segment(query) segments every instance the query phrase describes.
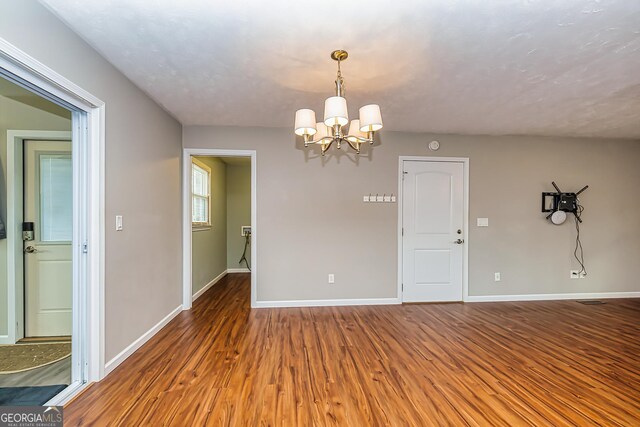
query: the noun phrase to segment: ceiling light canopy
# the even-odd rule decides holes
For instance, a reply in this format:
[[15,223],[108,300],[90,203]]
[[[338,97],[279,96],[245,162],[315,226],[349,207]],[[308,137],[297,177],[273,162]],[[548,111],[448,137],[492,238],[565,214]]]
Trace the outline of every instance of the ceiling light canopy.
[[[323,156],[335,141],[337,149],[341,149],[341,143],[346,143],[359,154],[361,144],[366,143],[373,144],[374,138],[374,133],[382,128],[383,124],[379,105],[372,104],[361,107],[359,111],[359,118],[353,119],[349,124],[349,119],[346,99],[344,98],[345,90],[340,66],[341,62],[347,59],[348,53],[343,50],[337,50],[331,53],[331,58],[337,61],[336,95],[325,99],[324,122],[316,122],[316,116],[314,111],[309,109],[296,110],[294,130],[296,134],[303,137],[305,148],[310,144],[320,144]],[[344,132],[343,128],[348,125],[348,132]]]

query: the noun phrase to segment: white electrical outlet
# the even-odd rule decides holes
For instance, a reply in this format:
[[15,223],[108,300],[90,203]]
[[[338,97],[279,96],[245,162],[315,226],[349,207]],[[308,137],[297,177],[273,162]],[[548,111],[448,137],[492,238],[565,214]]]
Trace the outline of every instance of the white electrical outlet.
[[499,272],[495,272],[494,275],[494,280],[497,282],[501,281],[501,273]]
[[333,274],[329,274],[328,277],[328,283],[330,284],[334,284],[335,282],[335,275]]
[[122,215],[116,215],[115,218],[115,230],[118,231],[122,231],[123,229],[123,219]]
[[584,272],[580,272],[580,270],[570,270],[570,278],[573,279],[582,279],[586,277],[586,273],[583,271]]
[[487,227],[489,226],[488,222],[488,218],[477,218],[477,226],[480,227]]

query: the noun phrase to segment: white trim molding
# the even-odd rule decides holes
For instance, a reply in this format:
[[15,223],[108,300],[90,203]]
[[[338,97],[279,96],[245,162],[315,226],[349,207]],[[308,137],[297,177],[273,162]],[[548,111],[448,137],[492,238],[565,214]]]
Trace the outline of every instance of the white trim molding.
[[182,304],[173,310],[159,322],[128,346],[112,359],[106,363],[104,370],[105,370],[105,376],[112,372],[117,367],[146,343],[165,326],[179,314],[182,312]]
[[208,283],[201,289],[194,294],[193,293],[192,302],[196,300],[210,288],[218,282],[227,275],[228,271],[229,270],[225,270],[212,280]]
[[226,270],[228,274],[229,273],[231,274],[238,273],[249,273],[252,271],[247,268],[230,268]]
[[[196,156],[223,157],[251,157],[251,224],[252,228],[251,239],[251,259],[253,264],[251,272],[251,307],[256,307],[257,289],[257,254],[258,238],[257,215],[257,154],[255,150],[239,150],[192,148],[183,148],[182,161],[182,239],[183,288],[183,311],[191,308],[193,300],[192,281],[192,245],[191,202],[191,157]],[[237,269],[227,269],[226,273],[233,273]]]
[[397,261],[397,299],[403,301],[403,292],[402,288],[403,280],[403,237],[402,233],[403,223],[402,205],[403,201],[403,161],[410,161],[441,162],[448,162],[463,163],[463,168],[464,193],[463,196],[464,202],[463,225],[465,240],[463,251],[463,271],[462,275],[463,297],[462,301],[467,301],[469,294],[469,247],[470,243],[469,214],[469,173],[470,165],[469,158],[465,157],[444,157],[422,156],[399,156],[398,171],[398,190],[397,207],[398,211],[397,226],[397,252],[398,256]]
[[528,301],[542,301],[565,300],[588,300],[609,299],[640,298],[640,292],[607,292],[605,293],[569,293],[547,294],[531,294],[509,295],[468,296],[465,302],[475,303],[478,302],[505,302]]
[[369,299],[340,299],[318,300],[298,300],[276,301],[256,301],[254,308],[273,308],[296,307],[324,307],[347,306],[387,305],[398,305],[402,303],[400,299],[396,298],[373,298]]

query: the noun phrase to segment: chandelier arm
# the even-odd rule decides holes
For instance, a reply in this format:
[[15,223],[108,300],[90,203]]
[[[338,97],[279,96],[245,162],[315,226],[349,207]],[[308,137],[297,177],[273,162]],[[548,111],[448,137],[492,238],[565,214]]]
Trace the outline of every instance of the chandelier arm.
[[370,139],[352,135],[347,135],[343,138],[348,139],[355,139],[358,141],[356,142],[365,143],[369,143],[373,141],[373,138]]
[[321,147],[322,152],[322,156],[324,156],[326,152],[331,146],[333,144],[334,140],[332,140],[327,144],[322,144]]
[[346,141],[351,148],[358,154],[360,154],[360,150],[359,146],[361,142],[354,143],[351,141],[347,139],[346,140]]
[[311,144],[315,144],[322,143],[322,141],[329,140],[333,141],[334,139],[334,137],[330,136],[326,136],[322,138],[317,140],[312,140],[307,143]]

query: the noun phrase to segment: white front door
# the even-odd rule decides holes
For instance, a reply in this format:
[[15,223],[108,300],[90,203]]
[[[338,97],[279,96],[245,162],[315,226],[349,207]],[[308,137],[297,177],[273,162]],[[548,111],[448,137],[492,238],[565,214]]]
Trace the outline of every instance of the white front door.
[[402,242],[402,268],[403,302],[432,302],[461,301],[463,294],[463,266],[464,256],[463,247],[465,238],[464,221],[464,162],[426,161],[408,161],[403,161],[402,222],[403,231]]
[[24,154],[24,221],[34,223],[34,240],[24,242],[25,290],[25,337],[43,336],[70,336],[72,331],[72,234],[73,202],[71,141],[25,141]]

